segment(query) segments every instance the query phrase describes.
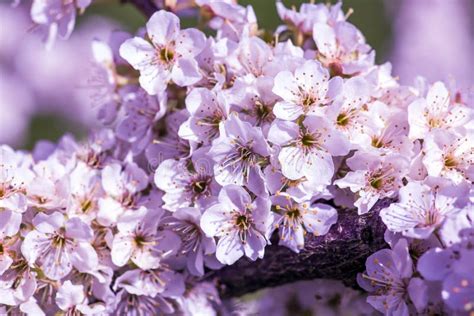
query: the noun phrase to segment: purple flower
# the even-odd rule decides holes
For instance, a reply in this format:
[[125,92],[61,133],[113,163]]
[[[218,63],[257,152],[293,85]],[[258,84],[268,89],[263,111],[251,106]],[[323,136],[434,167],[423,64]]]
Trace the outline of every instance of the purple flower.
[[33,172],[29,169],[28,162],[22,154],[14,152],[9,146],[0,146],[0,224],[0,238],[15,235],[19,230],[22,220],[22,215],[27,209],[27,198],[25,194],[26,186],[33,180],[34,176]]
[[324,112],[320,115],[325,117],[330,121],[331,121],[335,128],[340,131],[353,143],[357,143],[362,140],[364,140],[364,133],[373,125],[373,121],[365,110],[370,99],[370,96],[372,92],[372,86],[366,79],[359,77],[355,77],[346,80],[341,90],[341,93],[338,94],[335,101],[330,105],[323,108]]
[[159,268],[162,260],[174,254],[179,249],[180,243],[179,237],[175,234],[169,231],[159,232],[157,228],[162,214],[155,211],[147,211],[144,207],[138,210],[124,214],[117,223],[118,233],[114,235],[111,253],[112,262],[119,267],[124,266],[130,260],[140,268],[145,270]]
[[277,74],[274,81],[273,93],[281,97],[283,100],[276,103],[273,110],[276,117],[283,120],[296,120],[299,116],[317,113],[321,107],[330,103],[339,92],[342,87],[342,80],[339,76],[329,80],[329,73],[319,62],[311,60],[305,63],[295,70],[294,74],[289,71],[283,71]]
[[408,160],[400,155],[389,155],[380,157],[376,155],[361,152],[357,152],[355,155],[347,160],[347,164],[353,171],[348,172],[345,177],[334,182],[339,188],[350,188],[352,192],[357,193],[359,197],[355,203],[358,208],[359,214],[366,214],[381,197],[395,197],[402,184],[402,179],[408,169]]
[[26,260],[21,254],[21,243],[19,239],[15,238],[3,238],[0,242],[0,246],[3,250],[3,254],[0,254],[0,304],[5,304],[11,306],[19,305],[31,299],[37,288],[37,284],[36,273]]
[[271,77],[260,77],[253,82],[252,85],[242,84],[241,86],[235,87],[235,95],[232,94],[230,97],[235,97],[232,101],[239,112],[240,117],[253,125],[261,127],[264,135],[268,135],[268,130],[275,117],[273,111],[273,107],[279,98],[271,90],[273,85],[273,81]]
[[222,310],[221,305],[222,303],[220,298],[216,287],[214,283],[208,282],[201,282],[193,285],[192,289],[187,289],[183,296],[178,300],[180,307],[186,315],[196,315],[200,314],[217,316],[219,311]]
[[384,222],[391,231],[402,233],[404,236],[422,239],[428,238],[433,232],[437,228],[442,224],[447,217],[455,216],[460,210],[455,204],[458,197],[453,187],[447,187],[440,189],[427,186],[420,183],[411,182],[399,190],[399,203],[393,203],[387,208],[382,210],[380,214]]
[[[365,114],[365,120],[362,121],[363,126],[359,126],[359,131],[363,132],[357,134],[357,129],[350,132],[356,132],[352,137],[353,141],[363,148],[364,151],[373,152],[377,154],[381,154],[398,153],[405,156],[409,156],[412,154],[413,144],[408,137],[408,132],[409,128],[407,120],[407,115],[405,110],[399,110],[392,108],[381,102],[375,102],[370,105],[370,114]],[[342,117],[340,117],[340,123],[344,122]]]
[[236,50],[237,57],[238,61],[238,67],[241,68],[242,76],[247,74],[256,78],[263,76],[266,72],[266,66],[273,58],[272,48],[268,46],[267,43],[258,37],[253,36],[251,37],[245,37],[239,42],[239,46]]
[[459,185],[463,182],[472,182],[474,179],[474,149],[472,144],[474,143],[474,133],[471,131],[462,132],[448,131],[439,129],[431,132],[426,136],[423,145],[425,154],[423,158],[423,162],[429,176],[446,178]]
[[219,135],[219,124],[228,117],[230,109],[223,91],[210,90],[203,88],[195,88],[190,92],[186,98],[186,107],[190,115],[187,121],[180,126],[179,135],[181,138],[198,142],[203,142],[204,144],[208,144]]
[[332,24],[337,21],[344,21],[344,14],[341,9],[343,2],[339,2],[331,6],[327,6],[322,3],[317,4],[311,3],[302,3],[299,10],[292,8],[289,9],[284,6],[282,2],[278,1],[276,4],[278,14],[284,22],[292,27],[297,28],[297,30],[305,34],[312,34],[314,24],[318,22]]
[[281,167],[278,161],[272,161],[272,164],[268,165],[264,170],[265,181],[268,191],[272,194],[277,195],[284,192],[293,197],[302,200],[329,199],[333,198],[331,194],[327,189],[326,185],[319,185],[312,183],[304,177],[296,180],[292,180],[286,177],[282,174]]
[[191,155],[194,145],[187,140],[180,138],[178,134],[179,127],[186,121],[189,116],[186,110],[177,111],[170,114],[165,117],[165,127],[158,139],[154,139],[150,145],[146,148],[145,154],[150,165],[156,168],[163,161],[170,158],[177,159],[187,158]]
[[116,128],[117,137],[128,142],[132,143],[132,150],[134,154],[139,154],[148,146],[152,139],[153,135],[153,130],[154,124],[166,114],[166,104],[167,100],[165,95],[153,96],[148,95],[145,91],[139,90],[138,92],[130,93],[125,96],[123,102],[126,114],[124,118],[118,124]]
[[284,245],[297,253],[304,248],[304,238],[307,233],[311,233],[317,236],[325,235],[329,230],[331,226],[337,222],[337,211],[332,207],[328,205],[318,203],[313,205],[308,201],[301,200],[293,198],[289,195],[283,193],[272,197],[272,203],[275,207],[278,214],[275,215],[275,226],[279,230],[280,240],[279,244]]
[[158,294],[152,297],[147,295],[136,294],[123,289],[118,292],[115,297],[115,308],[110,313],[116,315],[138,315],[142,314],[149,315],[153,315],[158,313],[158,315],[168,314],[172,314],[176,312],[175,307],[176,303],[174,299]]
[[21,247],[21,252],[30,265],[37,263],[47,277],[53,280],[59,280],[66,276],[71,271],[73,267],[80,271],[85,272],[93,270],[97,267],[98,261],[97,254],[90,243],[93,235],[92,229],[78,218],[73,218],[65,221],[64,215],[58,212],[55,212],[50,215],[40,213],[33,218],[34,229],[25,236],[25,239]]
[[444,301],[452,310],[462,312],[470,312],[474,311],[474,280],[472,270],[472,262],[474,259],[474,249],[472,246],[474,242],[474,230],[470,228],[461,231],[459,235],[461,241],[446,249],[434,248],[429,250],[418,260],[418,270],[425,279],[432,281],[438,281],[442,283],[442,287],[441,294]]
[[332,75],[355,75],[367,70],[374,64],[375,52],[365,43],[365,39],[361,32],[353,25],[345,21],[339,21],[331,25],[324,23],[315,23],[313,27],[313,37],[318,49],[317,57],[326,67],[330,69]]
[[100,175],[98,171],[89,167],[81,161],[79,161],[76,167],[71,171],[69,185],[71,198],[68,200],[66,212],[70,218],[74,217],[78,217],[83,221],[90,224],[96,217],[99,209],[98,204],[98,199],[104,196],[104,191],[101,184]]
[[244,7],[235,3],[227,3],[231,1],[215,1],[199,0],[199,5],[203,8],[207,9],[211,14],[212,19],[209,21],[209,25],[212,29],[217,30],[217,38],[224,38],[228,40],[237,41],[244,35],[256,35],[258,28],[255,13],[251,5]]
[[127,271],[119,277],[117,279],[114,285],[114,289],[124,288],[127,292],[140,295],[144,295],[154,297],[158,295],[173,296],[179,296],[183,294],[185,290],[185,285],[183,276],[175,271],[167,269],[149,269],[147,270],[135,269]]
[[269,132],[269,140],[281,147],[278,157],[282,170],[283,175],[289,179],[293,180],[297,180],[304,177],[314,184],[326,185],[330,183],[334,173],[334,167],[332,156],[339,156],[346,155],[349,151],[349,144],[339,131],[334,130],[331,126],[324,118],[313,116],[309,116],[304,119],[300,125],[293,122],[285,121],[275,120]]
[[241,187],[234,185],[227,185],[220,191],[217,203],[206,210],[201,218],[201,227],[208,237],[217,237],[218,239],[216,254],[217,259],[221,262],[228,265],[232,264],[244,255],[252,260],[263,257],[265,245],[269,244],[269,239],[272,229],[273,216],[270,212],[270,208],[271,204],[268,198],[258,197],[253,201],[248,193]]
[[67,280],[61,286],[58,291],[56,295],[56,303],[61,310],[67,314],[79,312],[85,315],[96,315],[102,313],[105,309],[102,303],[98,303],[89,305],[85,294],[83,285],[76,285],[71,283],[71,281]]
[[70,36],[74,28],[76,17],[76,11],[80,10],[83,11],[91,4],[92,0],[65,1],[59,0],[50,0],[46,1],[42,0],[34,0],[31,9],[31,16],[33,21],[38,24],[47,26],[49,30],[49,43],[53,42],[57,34],[66,39]]
[[407,316],[413,313],[410,307],[413,300],[418,304],[417,308],[421,310],[424,307],[423,300],[418,298],[426,291],[426,285],[418,278],[412,278],[413,270],[413,263],[408,252],[408,245],[406,239],[400,239],[392,249],[384,249],[377,252],[368,257],[366,263],[366,272],[358,275],[358,284],[370,293],[367,302],[380,312],[391,315],[400,315]]
[[408,120],[410,127],[409,135],[411,139],[423,139],[427,133],[436,128],[449,129],[462,126],[473,119],[473,111],[467,107],[461,106],[453,106],[456,104],[451,104],[449,92],[446,87],[442,82],[435,82],[429,89],[425,98],[421,98],[417,99],[410,104],[408,108]]
[[180,208],[169,217],[163,219],[163,224],[165,228],[170,230],[179,235],[181,239],[181,246],[178,254],[186,257],[186,266],[189,272],[193,275],[200,276],[204,275],[204,263],[208,264],[212,267],[216,267],[213,264],[214,254],[216,250],[216,244],[214,238],[206,237],[200,226],[201,212],[199,208]]
[[210,204],[214,199],[219,189],[219,186],[213,176],[212,168],[213,164],[211,159],[206,156],[206,150],[200,147],[193,155],[192,161],[168,159],[162,162],[155,173],[155,183],[157,187],[165,192],[163,198],[164,204],[163,208],[172,212],[176,211],[179,207],[196,206],[200,206],[204,207]]
[[157,11],[149,20],[146,25],[148,38],[151,42],[139,37],[135,37],[124,42],[120,49],[120,55],[125,59],[136,69],[140,72],[140,84],[149,94],[154,95],[163,91],[171,80],[178,85],[183,86],[194,84],[202,78],[195,57],[198,54],[203,50],[205,43],[205,38],[204,34],[196,29],[192,29],[180,30],[180,23],[179,18],[175,15],[166,11]]
[[134,163],[129,163],[123,168],[118,164],[112,164],[105,167],[102,172],[102,186],[106,192],[106,196],[98,200],[99,206],[99,211],[97,215],[98,220],[102,225],[107,226],[114,225],[122,214],[129,210],[137,209],[141,206],[140,191],[144,190],[148,185],[148,179],[146,173]]
[[242,121],[237,115],[231,115],[220,127],[220,136],[214,140],[208,154],[215,161],[214,170],[215,178],[218,183],[223,186],[231,184],[240,185],[246,185],[254,194],[262,194],[264,191],[264,185],[263,174],[261,170],[261,166],[267,159],[271,150],[260,128],[252,126],[250,123]]

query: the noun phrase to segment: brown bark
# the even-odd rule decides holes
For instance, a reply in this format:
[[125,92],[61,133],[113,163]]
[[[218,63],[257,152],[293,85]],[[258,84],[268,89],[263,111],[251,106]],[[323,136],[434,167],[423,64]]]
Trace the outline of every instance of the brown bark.
[[264,288],[302,280],[321,278],[342,280],[346,285],[356,287],[356,274],[364,270],[366,258],[377,250],[388,247],[383,239],[385,227],[378,214],[381,209],[386,207],[392,202],[389,198],[378,202],[369,213],[359,216],[356,209],[350,209],[340,210],[338,221],[326,235],[318,237],[308,234],[305,239],[305,248],[298,254],[283,246],[278,246],[278,236],[272,237],[272,244],[266,248],[264,258],[252,261],[244,257],[232,265],[211,273],[207,278],[217,283],[220,292],[223,297],[235,297]]

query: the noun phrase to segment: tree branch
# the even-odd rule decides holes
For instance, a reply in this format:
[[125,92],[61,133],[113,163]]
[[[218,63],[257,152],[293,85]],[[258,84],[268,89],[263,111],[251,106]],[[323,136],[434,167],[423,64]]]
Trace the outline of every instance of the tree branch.
[[133,5],[140,11],[148,18],[150,18],[153,13],[159,10],[158,6],[151,0],[121,0],[122,3],[129,3]]
[[271,286],[276,286],[296,281],[322,278],[342,280],[346,285],[356,287],[356,274],[364,270],[366,258],[373,253],[387,246],[384,240],[385,227],[378,214],[380,210],[388,206],[394,200],[384,199],[377,202],[369,213],[359,216],[356,209],[340,210],[338,222],[332,227],[328,234],[318,237],[308,234],[305,238],[305,248],[298,254],[283,246],[278,246],[278,236],[273,236],[271,245],[266,248],[264,258],[252,261],[244,257],[232,265],[211,273],[206,279],[216,282],[222,297],[235,297],[260,289]]

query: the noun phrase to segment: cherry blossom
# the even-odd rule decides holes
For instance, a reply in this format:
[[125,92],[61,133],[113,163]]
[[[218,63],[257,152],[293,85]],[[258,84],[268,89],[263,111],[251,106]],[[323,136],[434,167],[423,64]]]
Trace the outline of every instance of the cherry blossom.
[[423,239],[427,238],[432,234],[434,230],[440,226],[447,217],[453,216],[460,211],[460,208],[456,207],[455,203],[458,197],[456,193],[452,187],[446,187],[442,189],[433,188],[416,182],[411,182],[399,190],[399,202],[391,204],[388,208],[382,210],[380,216],[389,229],[395,232],[399,232],[408,237]]
[[165,115],[166,109],[166,97],[162,95],[158,96],[151,96],[143,91],[136,93],[131,93],[124,96],[123,105],[125,109],[125,118],[116,126],[117,137],[133,144],[132,150],[136,155],[142,152],[150,142],[153,136],[153,127],[156,122]]
[[295,120],[301,115],[313,114],[318,112],[318,108],[327,105],[339,93],[342,83],[341,77],[336,77],[330,80],[328,71],[321,64],[316,61],[306,61],[303,65],[295,70],[294,74],[288,71],[283,71],[276,75],[272,92],[284,99],[276,103],[273,110],[276,117],[280,119],[289,120]]
[[22,213],[26,211],[27,207],[27,197],[25,194],[26,187],[33,179],[34,175],[32,171],[27,168],[28,162],[22,154],[14,152],[9,146],[0,146],[0,216],[1,220],[0,229],[0,238],[8,236],[12,236],[17,233],[22,221]]
[[177,159],[189,157],[194,147],[189,141],[181,138],[178,134],[180,125],[186,121],[189,116],[185,110],[174,112],[165,117],[165,128],[164,134],[152,140],[151,144],[149,144],[145,152],[145,154],[150,164],[155,167],[165,160],[170,158]]
[[272,202],[279,214],[275,215],[275,225],[278,229],[280,236],[280,244],[284,245],[296,252],[304,248],[304,238],[307,233],[311,233],[317,236],[325,235],[331,226],[337,222],[337,211],[329,205],[321,204],[317,204],[311,205],[310,201],[301,201],[286,194],[280,194],[272,197]]
[[165,192],[162,198],[164,202],[163,208],[172,212],[176,211],[178,208],[196,205],[204,207],[211,203],[219,190],[219,186],[213,176],[212,165],[212,161],[203,150],[200,149],[193,154],[192,163],[185,160],[179,161],[172,159],[168,159],[162,162],[155,172],[155,182],[156,186]]
[[34,22],[47,27],[48,29],[48,40],[52,45],[58,33],[62,38],[67,38],[72,34],[76,19],[76,15],[78,11],[83,11],[91,4],[92,0],[67,1],[57,0],[50,0],[46,1],[42,0],[34,0],[31,7],[31,17]]
[[428,132],[436,128],[450,129],[456,127],[462,126],[473,119],[472,116],[472,110],[467,107],[460,106],[456,106],[450,103],[450,97],[449,92],[446,87],[442,82],[435,82],[429,89],[425,98],[420,98],[414,101],[409,105],[408,112],[408,119],[410,127],[409,135],[411,139],[423,139]]
[[408,252],[408,245],[406,239],[402,239],[391,249],[383,249],[368,257],[366,266],[367,272],[358,275],[358,284],[371,294],[367,300],[374,308],[383,313],[397,315],[409,315],[414,312],[410,307],[413,301],[418,300],[417,296],[422,295],[426,288],[419,278],[412,278],[413,272],[413,264]]
[[217,203],[206,210],[201,218],[201,226],[203,230],[208,237],[217,237],[218,239],[216,254],[217,259],[221,262],[228,265],[232,264],[244,255],[252,260],[263,257],[265,247],[269,242],[269,235],[271,231],[272,217],[270,213],[270,202],[268,198],[258,197],[253,201],[248,193],[241,187],[234,185],[227,185],[220,191]]
[[344,20],[344,15],[341,9],[342,2],[339,2],[334,5],[329,7],[323,4],[306,3],[302,3],[299,10],[285,8],[282,2],[278,1],[276,5],[279,16],[285,22],[296,28],[301,32],[305,34],[312,34],[313,30],[313,25],[318,22],[332,24],[335,22]]
[[358,29],[353,25],[345,21],[339,21],[331,25],[319,22],[314,24],[313,29],[313,38],[318,49],[317,57],[330,71],[332,75],[355,75],[367,69],[374,64],[375,52],[365,43],[365,39]]
[[452,131],[447,131],[435,130],[426,137],[424,145],[425,155],[423,158],[423,164],[425,165],[428,175],[435,177],[443,177],[449,179],[455,183],[459,184],[466,180],[471,182],[474,178],[474,134],[471,130],[464,133]]
[[125,214],[117,223],[118,233],[114,235],[111,253],[112,262],[118,266],[123,266],[130,260],[139,267],[144,270],[156,268],[160,267],[160,260],[175,253],[179,247],[179,237],[175,234],[168,232],[158,233],[157,228],[161,216],[155,212],[148,211],[144,208],[134,212]]
[[186,122],[181,125],[178,133],[181,138],[191,140],[198,142],[203,142],[207,144],[219,135],[219,124],[227,118],[229,114],[229,105],[222,91],[213,91],[203,88],[197,88],[190,92],[186,99],[186,107],[190,114],[190,116]]
[[198,208],[180,208],[169,217],[162,220],[166,228],[174,232],[180,236],[182,242],[178,254],[186,256],[186,266],[189,272],[194,275],[200,276],[204,275],[204,264],[208,265],[212,267],[216,266],[213,261],[216,248],[215,240],[206,236],[200,226],[201,212]]
[[112,164],[105,167],[102,173],[102,185],[107,195],[99,200],[99,210],[97,216],[100,223],[104,225],[111,225],[115,224],[120,216],[128,210],[140,208],[140,191],[144,190],[148,184],[146,173],[134,163],[130,163],[123,168],[118,164]]
[[34,230],[27,234],[21,248],[21,252],[31,266],[37,263],[47,277],[53,280],[59,280],[66,276],[71,271],[73,267],[84,272],[92,270],[96,268],[98,261],[97,254],[90,243],[93,235],[92,229],[78,218],[73,218],[66,221],[63,214],[55,212],[50,215],[40,213],[33,218]]
[[271,128],[269,132],[269,140],[281,147],[278,157],[282,170],[283,175],[292,180],[297,180],[304,176],[314,184],[321,184],[325,185],[329,184],[334,173],[334,166],[331,155],[338,156],[346,155],[349,151],[349,144],[342,134],[332,128],[330,124],[323,117],[310,116],[305,118],[301,125],[292,122],[276,120]]
[[369,211],[372,207],[380,198],[387,197],[395,197],[402,184],[402,179],[406,172],[408,167],[408,162],[403,156],[397,155],[392,155],[381,158],[375,155],[357,153],[347,160],[347,164],[353,171],[348,172],[344,178],[335,181],[336,185],[341,188],[349,188],[352,192],[357,193],[359,197],[354,205],[358,207],[359,214],[363,214]]
[[452,245],[448,249],[434,248],[427,251],[420,259],[418,263],[418,269],[423,277],[431,281],[442,282],[442,289],[441,294],[442,298],[452,310],[461,312],[472,312],[474,309],[474,291],[471,264],[474,254],[472,247],[474,232],[472,228],[468,228],[460,231],[459,242]]
[[95,315],[99,314],[104,311],[104,305],[99,304],[88,305],[87,299],[84,293],[84,287],[81,285],[75,285],[69,281],[65,281],[59,289],[56,295],[56,302],[59,308],[64,312],[73,314],[74,313],[79,312],[85,315]]
[[266,158],[270,153],[270,148],[261,130],[238,118],[238,116],[233,115],[220,126],[220,137],[214,140],[208,154],[215,161],[214,172],[216,181],[222,186],[231,184],[242,185],[246,184],[253,193],[259,194],[263,192],[263,175],[261,169],[261,165],[265,162]]
[[175,15],[165,11],[157,11],[150,19],[147,23],[147,34],[150,42],[140,37],[135,37],[124,42],[120,49],[121,56],[129,62],[136,69],[140,72],[140,84],[148,93],[153,95],[163,91],[171,79],[175,83],[182,86],[195,83],[200,80],[202,76],[199,71],[195,56],[203,50],[205,42],[205,38],[204,34],[196,29],[192,29],[180,30],[180,19]]

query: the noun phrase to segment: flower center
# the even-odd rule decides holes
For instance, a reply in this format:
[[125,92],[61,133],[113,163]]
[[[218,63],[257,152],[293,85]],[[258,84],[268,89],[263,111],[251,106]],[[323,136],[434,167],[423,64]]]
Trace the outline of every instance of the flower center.
[[428,226],[430,226],[436,224],[438,221],[438,217],[439,219],[438,213],[436,209],[432,209],[428,210],[425,221],[425,225]]
[[424,221],[419,223],[416,227],[420,228],[426,227],[430,227],[437,224],[438,223],[440,219],[440,215],[437,209],[433,206],[427,210],[423,217],[424,217]]
[[301,213],[298,207],[292,207],[286,212],[286,216],[291,220],[294,220],[300,217],[301,215]]
[[299,185],[301,183],[305,181],[307,180],[305,179],[307,178],[303,177],[299,179],[292,180],[285,177],[282,177],[281,181],[287,186],[291,188],[291,187],[295,187]]
[[192,183],[192,189],[194,193],[199,194],[200,194],[206,191],[207,187],[207,181],[201,180],[202,181],[197,181]]
[[341,113],[337,116],[336,121],[336,123],[341,126],[345,126],[349,124],[350,120],[350,116],[345,113]]
[[206,133],[208,138],[212,138],[216,137],[219,133],[219,126],[220,122],[222,122],[224,118],[224,115],[219,111],[213,111],[215,112],[211,114],[213,115],[207,116],[202,118],[196,122],[197,125],[206,128],[205,135]]
[[243,161],[250,161],[253,153],[247,146],[239,146],[237,149],[239,155]]
[[301,101],[304,108],[307,109],[315,103],[316,99],[316,98],[309,94],[304,94]]
[[266,105],[259,101],[258,100],[255,104],[255,114],[258,120],[259,125],[260,124],[268,119],[272,118],[271,117],[272,111],[271,107]]
[[339,76],[343,76],[343,69],[341,64],[337,62],[333,62],[329,64],[329,69],[331,78],[332,77]]
[[202,196],[209,196],[210,194],[209,190],[209,186],[212,180],[212,179],[209,175],[201,174],[194,174],[186,186],[186,190],[191,198],[193,202]]
[[62,228],[61,227],[60,231],[53,236],[51,242],[52,247],[57,248],[63,248],[66,243],[66,239],[64,235],[66,229]]
[[218,127],[220,122],[223,120],[223,116],[221,114],[217,113],[212,116],[205,117],[198,121],[198,125],[205,126]]
[[120,203],[125,207],[129,208],[133,207],[133,206],[135,202],[135,198],[132,193],[126,192],[122,197]]
[[380,178],[375,178],[370,181],[370,184],[373,188],[378,190],[379,189],[383,186],[383,180]]
[[250,218],[245,215],[238,215],[235,219],[235,225],[241,230],[248,230],[248,229],[250,226],[251,222]]
[[146,246],[154,244],[154,242],[149,240],[146,235],[140,234],[136,234],[134,238],[134,241],[137,247],[141,248]]
[[444,164],[446,168],[453,168],[457,166],[457,162],[455,158],[451,155],[449,155],[444,158]]
[[174,52],[166,47],[159,49],[159,56],[160,60],[164,62],[164,63],[168,63],[174,59]]
[[87,213],[92,207],[92,201],[91,199],[87,199],[81,203],[81,209],[83,213]]
[[439,119],[435,118],[430,118],[428,121],[428,125],[432,128],[434,128],[441,127],[442,123],[443,122]]
[[317,141],[313,134],[306,133],[308,134],[304,134],[301,138],[301,144],[306,147],[310,147],[314,146],[317,142]]
[[372,140],[371,145],[376,148],[382,148],[384,144],[383,143],[383,142],[381,138],[373,137]]

